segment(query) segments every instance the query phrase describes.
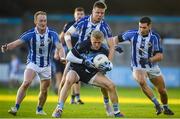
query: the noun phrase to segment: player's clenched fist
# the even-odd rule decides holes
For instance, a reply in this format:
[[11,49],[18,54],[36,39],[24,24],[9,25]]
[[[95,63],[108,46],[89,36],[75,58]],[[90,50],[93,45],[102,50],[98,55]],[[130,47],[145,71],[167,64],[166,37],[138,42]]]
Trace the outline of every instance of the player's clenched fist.
[[7,44],[1,46],[1,50],[3,53],[7,51],[8,49]]

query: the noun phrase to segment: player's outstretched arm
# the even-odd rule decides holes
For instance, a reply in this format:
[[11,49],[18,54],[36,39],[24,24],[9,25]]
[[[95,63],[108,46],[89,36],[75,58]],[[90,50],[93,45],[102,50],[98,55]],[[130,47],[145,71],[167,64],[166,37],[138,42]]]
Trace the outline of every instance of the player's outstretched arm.
[[119,42],[118,37],[119,36],[114,36],[113,39],[114,45],[118,45]]
[[1,46],[1,50],[3,53],[7,51],[12,50],[17,47],[21,45],[22,43],[23,45],[23,41],[19,39],[17,40],[12,42]]
[[108,58],[111,62],[113,59],[115,51],[115,47],[114,43],[113,38],[111,38],[108,40],[109,52]]

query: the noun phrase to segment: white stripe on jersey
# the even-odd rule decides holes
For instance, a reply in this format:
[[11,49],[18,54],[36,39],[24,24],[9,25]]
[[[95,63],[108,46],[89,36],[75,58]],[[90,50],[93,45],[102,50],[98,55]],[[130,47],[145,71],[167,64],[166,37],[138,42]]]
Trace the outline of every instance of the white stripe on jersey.
[[[48,33],[46,33],[43,37],[45,38],[41,39],[40,40],[41,35],[40,34],[36,34],[36,62],[39,66],[40,64],[40,57],[43,57],[44,59],[44,66],[47,66],[48,62],[47,64],[48,50],[48,46],[49,42]],[[41,46],[41,41],[43,41],[44,46]],[[40,50],[42,50],[42,53],[40,53]]]

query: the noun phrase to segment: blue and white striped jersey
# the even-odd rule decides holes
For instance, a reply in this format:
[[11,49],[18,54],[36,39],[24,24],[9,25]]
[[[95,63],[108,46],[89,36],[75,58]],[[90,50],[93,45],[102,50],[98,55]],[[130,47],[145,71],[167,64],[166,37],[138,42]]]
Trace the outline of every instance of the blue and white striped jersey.
[[59,45],[59,40],[57,32],[53,31],[55,30],[49,29],[47,28],[45,33],[44,34],[40,34],[37,29],[38,28],[33,28],[22,34],[19,39],[28,44],[29,53],[27,59],[27,63],[31,62],[34,63],[40,67],[44,67],[49,66],[50,62],[51,53],[53,49]]
[[84,17],[74,24],[73,24],[72,28],[73,26],[74,28],[79,35],[79,42],[81,42],[90,38],[91,32],[94,30],[101,30],[99,31],[103,32],[104,36],[106,40],[111,37],[112,37],[111,29],[110,28],[108,24],[103,20],[102,20],[98,23],[95,24],[91,22],[91,14],[90,16],[86,16]]
[[145,68],[150,68],[155,66],[159,64],[155,63],[150,63],[144,66],[139,63],[140,58],[149,58],[153,56],[157,53],[159,52],[162,53],[162,47],[160,41],[160,36],[156,33],[152,31],[150,31],[147,37],[143,37],[139,32],[138,30],[130,30],[118,35],[118,39],[124,41],[130,41],[131,43],[132,56],[131,57],[131,65],[132,67]]

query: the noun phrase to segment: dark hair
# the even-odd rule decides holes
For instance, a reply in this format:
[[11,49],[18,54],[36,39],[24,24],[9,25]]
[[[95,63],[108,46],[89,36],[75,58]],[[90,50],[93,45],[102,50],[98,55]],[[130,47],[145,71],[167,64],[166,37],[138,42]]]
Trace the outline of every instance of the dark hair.
[[139,22],[142,23],[147,23],[147,25],[150,25],[151,23],[151,19],[148,17],[142,17]]
[[74,12],[79,11],[84,11],[84,8],[82,7],[78,7],[76,8],[75,8]]
[[96,1],[93,6],[93,8],[97,7],[98,8],[107,9],[107,7],[105,3],[101,1]]

